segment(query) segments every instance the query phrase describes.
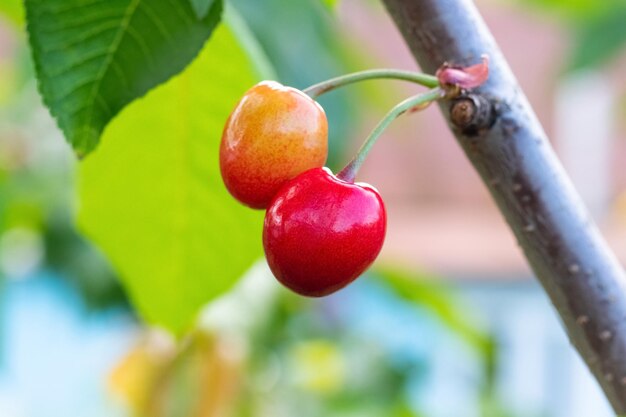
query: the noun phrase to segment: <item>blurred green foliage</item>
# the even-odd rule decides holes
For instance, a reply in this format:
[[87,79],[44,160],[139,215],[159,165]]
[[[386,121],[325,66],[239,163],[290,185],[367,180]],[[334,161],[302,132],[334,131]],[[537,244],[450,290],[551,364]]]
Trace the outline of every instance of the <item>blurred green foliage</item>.
[[[14,278],[22,278],[36,272],[37,267],[53,271],[62,278],[72,283],[90,308],[102,308],[126,303],[125,295],[107,261],[75,231],[71,218],[71,199],[70,167],[55,155],[43,154],[33,149],[36,131],[18,128],[23,123],[37,124],[28,107],[14,108],[8,106],[0,109],[0,279],[4,275]],[[28,101],[35,96],[26,95]]]
[[340,0],[320,0],[325,6],[332,10],[334,8],[339,4]]
[[524,0],[523,4],[532,5],[557,14],[568,19],[580,19],[582,20],[588,17],[589,15],[594,14],[603,9],[612,8],[618,5],[623,1],[621,0],[605,0],[601,1],[593,0]]
[[334,314],[332,303],[311,302],[284,292],[270,308],[271,313],[266,321],[256,329],[250,343],[254,348],[249,363],[247,382],[238,402],[237,416],[248,417],[271,415],[274,407],[280,407],[286,415],[297,413],[299,417],[372,416],[418,416],[408,402],[407,390],[410,378],[427,371],[425,362],[398,362],[379,342],[378,335],[363,336],[355,333],[350,324]]
[[622,50],[626,44],[626,0],[531,0],[522,2],[521,4],[534,6],[543,11],[547,11],[566,21],[569,26],[573,42],[573,48],[566,66],[566,70],[575,70],[588,67],[596,67],[604,64]]
[[64,279],[70,282],[78,290],[87,306],[96,309],[103,309],[115,306],[122,306],[129,307],[125,290],[121,286],[116,274],[103,254],[86,241],[84,237],[76,231],[73,221],[67,212],[49,213],[43,233],[46,263]]
[[572,54],[569,64],[570,69],[577,69],[586,67],[599,66],[605,63],[624,49],[626,45],[626,2],[621,2],[612,8],[606,8],[595,15],[592,15],[581,23],[575,35],[577,45]]
[[[267,316],[260,316],[250,335],[251,357],[247,360],[246,381],[237,402],[239,409],[234,415],[245,417],[264,415],[297,415],[302,417],[369,416],[426,416],[425,411],[419,409],[419,393],[432,370],[431,358],[425,356],[416,349],[407,357],[400,355],[387,342],[391,329],[369,332],[355,323],[365,305],[351,312],[355,296],[361,292],[352,290],[321,300],[304,299],[282,290],[265,308]],[[480,373],[475,390],[481,409],[478,415],[485,417],[504,417],[510,415],[498,400],[494,382],[496,346],[491,335],[478,326],[451,289],[432,276],[419,276],[400,270],[379,269],[360,279],[357,285],[362,290],[369,288],[378,298],[378,304],[389,295],[389,305],[396,314],[389,324],[392,328],[407,319],[408,313],[418,330],[432,320],[436,323],[438,331],[428,330],[431,348],[436,350],[438,332],[453,334],[461,344],[473,351],[480,365]]]

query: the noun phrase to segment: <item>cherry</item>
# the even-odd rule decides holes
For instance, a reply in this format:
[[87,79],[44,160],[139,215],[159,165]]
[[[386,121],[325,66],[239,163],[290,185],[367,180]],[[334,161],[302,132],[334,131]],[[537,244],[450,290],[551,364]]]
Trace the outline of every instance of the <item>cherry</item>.
[[256,85],[246,92],[227,120],[222,136],[220,148],[220,167],[223,180],[228,190],[238,200],[251,208],[266,208],[278,190],[286,181],[311,168],[324,166],[327,156],[327,120],[323,109],[318,103],[301,91],[272,81],[265,81]]
[[367,184],[341,180],[326,168],[314,168],[303,173],[286,183],[275,196],[266,213],[263,234],[263,243],[268,264],[273,273],[282,284],[301,295],[317,297],[330,294],[348,285],[370,266],[381,250],[386,232],[386,213],[383,201],[376,189]]

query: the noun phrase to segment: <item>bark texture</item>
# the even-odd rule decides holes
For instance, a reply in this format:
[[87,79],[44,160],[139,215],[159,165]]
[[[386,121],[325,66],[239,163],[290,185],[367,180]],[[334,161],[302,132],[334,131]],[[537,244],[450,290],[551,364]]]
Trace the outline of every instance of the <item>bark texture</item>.
[[[388,10],[423,70],[432,73],[445,61],[455,64],[466,65],[477,63],[484,52],[491,57],[489,81],[467,96],[449,102],[441,102],[441,108],[465,153],[479,173],[513,232],[531,267],[556,307],[572,343],[579,352],[598,381],[616,412],[626,415],[626,277],[623,269],[593,223],[552,149],[544,132],[489,31],[471,0],[383,0]],[[533,59],[532,51],[528,51],[528,59]]]

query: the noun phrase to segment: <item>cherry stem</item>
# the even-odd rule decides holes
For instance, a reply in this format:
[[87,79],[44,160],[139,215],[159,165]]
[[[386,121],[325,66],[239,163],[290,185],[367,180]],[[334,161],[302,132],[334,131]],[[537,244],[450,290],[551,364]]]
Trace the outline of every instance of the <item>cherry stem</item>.
[[439,81],[436,76],[409,71],[390,69],[372,69],[348,74],[327,80],[311,86],[302,91],[314,99],[325,93],[340,87],[362,81],[376,79],[394,79],[412,82],[430,88],[434,88],[439,86]]
[[354,182],[357,173],[371,149],[380,136],[393,121],[401,115],[414,109],[421,110],[433,101],[446,97],[446,91],[439,87],[437,87],[420,94],[411,97],[403,101],[391,109],[387,114],[376,126],[369,135],[353,159],[337,176],[339,178],[347,182]]

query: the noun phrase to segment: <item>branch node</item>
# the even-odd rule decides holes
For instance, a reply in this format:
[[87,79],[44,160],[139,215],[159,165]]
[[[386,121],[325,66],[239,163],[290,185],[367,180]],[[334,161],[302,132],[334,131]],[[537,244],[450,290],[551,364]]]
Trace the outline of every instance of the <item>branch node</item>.
[[474,94],[468,94],[459,97],[453,100],[450,106],[450,119],[453,125],[460,130],[461,133],[466,136],[476,136],[491,128],[494,124],[496,119],[496,113],[490,101],[483,96]]

